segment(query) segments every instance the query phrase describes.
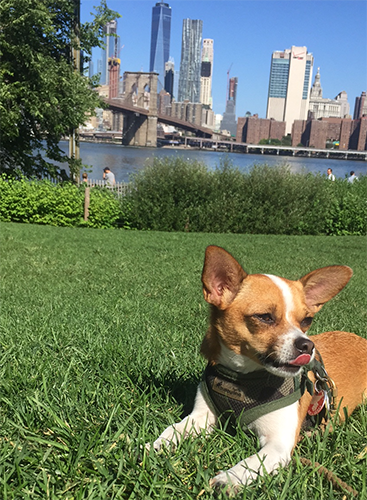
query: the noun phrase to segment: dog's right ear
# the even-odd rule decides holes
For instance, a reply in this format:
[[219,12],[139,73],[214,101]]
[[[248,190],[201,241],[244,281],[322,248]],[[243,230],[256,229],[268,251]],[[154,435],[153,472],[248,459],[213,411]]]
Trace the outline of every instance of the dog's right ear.
[[243,280],[246,278],[247,274],[240,265],[227,251],[220,247],[214,246],[209,246],[206,248],[204,265],[202,274],[203,292],[205,300],[219,309],[223,310],[227,308],[236,296]]

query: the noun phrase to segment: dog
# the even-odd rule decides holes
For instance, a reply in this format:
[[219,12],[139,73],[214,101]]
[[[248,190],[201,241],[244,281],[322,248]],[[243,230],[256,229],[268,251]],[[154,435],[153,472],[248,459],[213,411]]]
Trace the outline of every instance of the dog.
[[[215,476],[210,482],[212,488],[234,492],[266,472],[271,473],[288,464],[304,423],[323,408],[325,419],[330,408],[338,414],[341,421],[359,405],[367,395],[367,340],[352,333],[337,331],[323,333],[309,338],[307,332],[314,316],[324,304],[340,292],[349,281],[353,273],[349,267],[336,265],[315,270],[295,281],[267,274],[247,274],[231,254],[218,246],[209,246],[206,250],[202,278],[204,298],[211,306],[210,326],[201,345],[201,352],[208,362],[203,378],[198,387],[193,411],[179,423],[169,426],[152,445],[156,451],[164,447],[175,447],[181,439],[212,431],[224,415],[237,418],[259,437],[260,451]],[[345,376],[353,365],[353,377]],[[309,368],[315,363],[317,368]]]

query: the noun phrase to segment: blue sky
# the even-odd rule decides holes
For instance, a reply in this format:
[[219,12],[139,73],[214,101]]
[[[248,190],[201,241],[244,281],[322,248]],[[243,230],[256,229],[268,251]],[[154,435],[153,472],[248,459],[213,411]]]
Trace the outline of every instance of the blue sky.
[[[213,108],[216,113],[223,113],[225,106],[227,71],[231,65],[230,77],[238,77],[237,102],[236,116],[244,116],[247,111],[265,118],[271,57],[272,51],[288,49],[293,45],[306,47],[314,56],[313,80],[319,66],[324,97],[333,98],[344,89],[347,93],[352,115],[356,98],[367,88],[367,2],[363,0],[319,0],[315,1],[301,0],[165,0],[172,7],[171,38],[171,55],[175,62],[175,69],[180,69],[182,22],[184,18],[199,19],[203,20],[203,38],[214,39],[213,96]],[[158,0],[107,0],[108,7],[118,12],[122,17],[118,19],[118,33],[121,38],[121,75],[126,71],[149,71],[151,24],[152,8]],[[93,6],[98,4],[98,0],[81,0],[81,22],[89,20]],[[93,53],[94,62],[101,56],[97,49]]]

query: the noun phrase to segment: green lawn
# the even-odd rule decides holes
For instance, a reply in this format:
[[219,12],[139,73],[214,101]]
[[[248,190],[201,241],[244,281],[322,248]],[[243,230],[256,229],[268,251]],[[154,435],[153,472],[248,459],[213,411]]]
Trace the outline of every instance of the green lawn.
[[[216,472],[229,467],[258,449],[256,439],[239,430],[235,437],[218,430],[207,439],[187,440],[173,453],[139,453],[139,445],[155,439],[168,424],[178,420],[191,409],[198,381],[205,364],[198,351],[207,326],[207,306],[202,296],[200,278],[205,247],[209,244],[221,245],[237,258],[248,272],[267,272],[295,279],[316,268],[331,264],[351,265],[355,273],[349,285],[319,313],[311,329],[312,333],[335,329],[345,329],[366,337],[366,306],[367,250],[365,237],[304,237],[171,233],[62,228],[2,223],[0,227],[1,262],[0,381],[0,499],[213,499],[208,481]],[[359,492],[361,500],[367,498],[366,478],[367,408],[361,408],[332,435],[316,434],[299,445],[291,466],[246,488],[239,498],[262,500],[268,499],[303,500],[351,498],[344,492],[334,488],[313,469],[300,465],[296,457],[301,456],[321,463]],[[353,384],[352,366],[349,378]]]

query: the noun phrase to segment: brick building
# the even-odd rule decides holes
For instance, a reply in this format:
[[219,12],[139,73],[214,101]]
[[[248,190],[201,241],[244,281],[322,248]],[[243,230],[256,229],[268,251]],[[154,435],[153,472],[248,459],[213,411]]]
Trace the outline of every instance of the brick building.
[[173,102],[168,106],[166,106],[164,114],[183,120],[190,122],[199,126],[201,125],[202,115],[202,107],[203,107],[201,103],[193,103],[186,100],[182,102],[171,101]]
[[367,116],[356,120],[349,119],[329,118],[323,118],[319,120],[295,120],[292,129],[292,146],[295,147],[299,144],[308,147],[313,147],[317,149],[324,149],[328,141],[339,142],[339,150],[346,150],[350,149],[361,151],[366,150],[367,130]]
[[261,139],[277,139],[281,140],[285,134],[286,125],[285,122],[278,121],[271,119],[262,119],[255,115],[248,117],[239,117],[237,121],[237,125],[236,142],[244,142],[250,144],[259,144]]

